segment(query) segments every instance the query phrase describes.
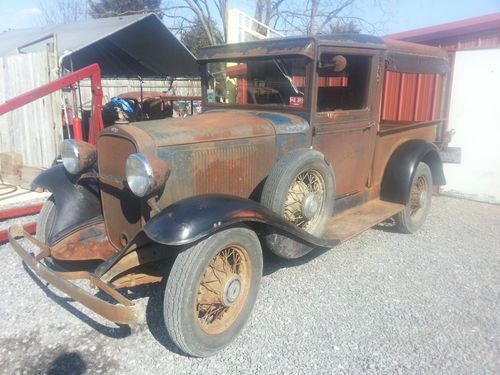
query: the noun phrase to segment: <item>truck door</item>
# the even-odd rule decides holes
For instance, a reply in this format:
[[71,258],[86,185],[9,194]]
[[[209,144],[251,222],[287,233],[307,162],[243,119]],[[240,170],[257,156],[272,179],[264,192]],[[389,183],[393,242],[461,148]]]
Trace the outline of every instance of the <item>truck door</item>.
[[364,190],[369,184],[376,135],[379,123],[378,119],[380,96],[379,68],[380,51],[336,48],[322,48],[320,52],[319,60],[316,69],[315,100],[311,104],[316,107],[316,112],[313,116],[314,135],[313,140],[313,148],[318,150],[324,154],[334,169],[336,180],[336,195],[340,196],[357,192]]

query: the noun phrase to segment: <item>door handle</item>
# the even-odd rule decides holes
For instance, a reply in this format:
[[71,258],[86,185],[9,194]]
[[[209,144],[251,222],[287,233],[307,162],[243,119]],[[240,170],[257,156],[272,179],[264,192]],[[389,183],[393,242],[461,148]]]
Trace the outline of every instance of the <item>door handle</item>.
[[363,131],[369,130],[370,129],[375,126],[375,122],[370,122],[364,129],[363,127]]

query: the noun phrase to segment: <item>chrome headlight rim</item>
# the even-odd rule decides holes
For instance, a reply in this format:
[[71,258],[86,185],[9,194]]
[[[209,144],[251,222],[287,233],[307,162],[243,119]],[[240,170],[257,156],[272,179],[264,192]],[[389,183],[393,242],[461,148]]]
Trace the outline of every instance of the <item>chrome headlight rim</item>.
[[77,145],[75,141],[71,139],[67,139],[62,142],[62,147],[61,154],[62,162],[65,168],[69,173],[73,174],[77,174],[81,172],[81,163],[80,152]]
[[[142,198],[152,193],[154,186],[154,171],[146,156],[140,153],[133,153],[128,156],[126,162],[125,172],[127,183],[133,194]],[[141,175],[137,174],[142,171]]]
[[67,172],[74,175],[77,175],[92,167],[95,163],[97,159],[97,152],[95,146],[83,141],[71,139],[67,139],[62,142],[61,149],[61,156],[63,164]]

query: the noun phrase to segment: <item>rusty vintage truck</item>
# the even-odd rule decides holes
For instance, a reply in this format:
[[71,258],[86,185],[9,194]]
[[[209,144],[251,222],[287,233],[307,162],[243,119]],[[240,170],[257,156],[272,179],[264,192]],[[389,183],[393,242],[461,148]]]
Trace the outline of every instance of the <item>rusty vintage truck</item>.
[[[129,324],[140,318],[136,306],[118,290],[164,280],[164,323],[174,343],[189,356],[210,356],[229,344],[241,331],[250,314],[257,295],[263,267],[263,248],[285,258],[297,258],[316,248],[330,248],[391,217],[403,232],[413,233],[423,225],[429,210],[433,186],[446,183],[437,146],[444,132],[448,62],[446,53],[440,49],[370,36],[341,34],[328,36],[288,38],[209,47],[200,54],[204,113],[197,117],[158,120],[108,127],[102,132],[95,147],[82,141],[66,140],[62,146],[63,165],[57,165],[37,176],[32,187],[53,192],[39,215],[36,238],[15,224],[9,231],[11,246],[37,275],[98,314],[116,323]],[[83,278],[117,301],[112,303],[70,282]],[[28,253],[23,237],[41,250],[35,254]]]

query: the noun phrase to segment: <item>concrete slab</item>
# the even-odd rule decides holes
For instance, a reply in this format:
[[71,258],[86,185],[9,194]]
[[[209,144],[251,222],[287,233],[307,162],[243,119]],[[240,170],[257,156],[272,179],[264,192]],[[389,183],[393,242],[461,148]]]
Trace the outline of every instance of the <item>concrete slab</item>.
[[20,187],[16,187],[16,190],[11,192],[7,194],[0,195],[0,209],[4,209],[19,206],[38,203],[45,201],[51,194],[50,192],[45,192],[39,193],[24,189]]

